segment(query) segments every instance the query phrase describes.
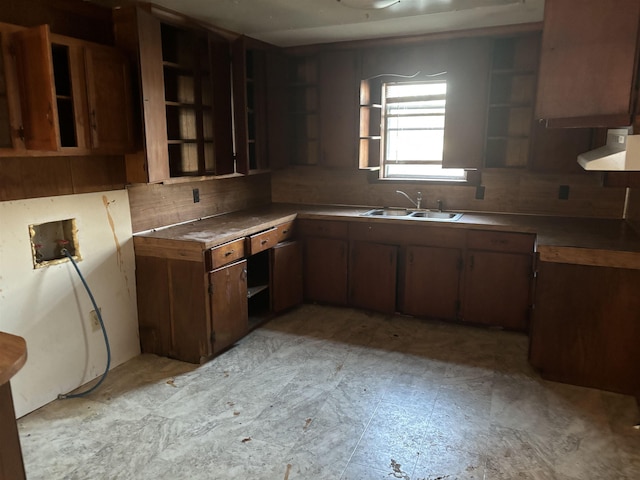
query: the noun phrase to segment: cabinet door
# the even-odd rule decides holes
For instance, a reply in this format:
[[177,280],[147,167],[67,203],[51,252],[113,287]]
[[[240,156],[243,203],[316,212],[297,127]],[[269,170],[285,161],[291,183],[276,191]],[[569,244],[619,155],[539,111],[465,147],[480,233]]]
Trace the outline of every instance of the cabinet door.
[[128,62],[125,56],[115,49],[95,46],[88,46],[84,48],[85,58],[85,68],[87,80],[87,92],[91,138],[91,147],[95,149],[117,152],[125,152],[132,149],[133,143],[133,132],[131,106],[130,79]]
[[466,267],[464,281],[464,297],[461,315],[464,321],[483,324],[500,326],[510,329],[523,331],[527,329],[529,312],[532,269],[532,255],[468,250],[466,257]]
[[320,237],[309,237],[305,239],[303,264],[304,270],[304,296],[307,300],[339,305],[347,305],[348,245],[346,240]]
[[302,249],[299,241],[292,241],[278,244],[270,250],[270,258],[271,262],[270,275],[270,284],[272,311],[277,313],[299,304],[302,303],[303,293],[302,256]]
[[356,168],[357,160],[359,108],[359,76],[357,52],[353,51],[324,52],[320,57],[319,79],[320,107],[320,132],[321,164],[326,166],[349,167]]
[[137,7],[113,9],[116,44],[129,53],[130,58],[137,63],[140,90],[139,107],[141,114],[143,150],[126,157],[127,181],[134,183],[153,183],[170,179],[165,99],[165,90],[163,73],[161,24],[157,18]]
[[487,106],[487,95],[491,44],[489,39],[473,39],[454,40],[447,70],[447,92],[444,139],[443,166],[450,168],[479,168],[482,164]]
[[406,248],[403,281],[401,288],[401,311],[405,314],[446,319],[453,319],[457,316],[459,292],[460,272],[462,261],[461,251],[459,249],[432,247],[410,246]]
[[0,27],[0,155],[12,155],[17,151],[24,150],[24,143],[20,137],[21,120],[19,116],[20,107],[15,74],[15,62],[12,61],[10,31]]
[[217,353],[233,344],[248,332],[247,274],[246,259],[209,273],[211,312],[211,341],[213,353]]
[[41,26],[27,29],[14,33],[13,38],[15,42],[17,67],[20,86],[20,94],[25,146],[29,149],[36,150],[59,150],[59,134],[57,118],[58,114],[57,110],[51,46],[49,28],[47,24]]
[[540,262],[538,268],[534,313],[531,328],[529,360],[546,379],[640,396],[640,376],[637,369],[640,364],[640,350],[637,345],[640,334],[640,298],[637,294],[637,286],[640,282],[640,271],[636,270]]
[[593,130],[588,128],[578,128],[556,129],[548,128],[536,121],[532,131],[533,141],[529,166],[531,171],[543,173],[578,173],[584,171],[577,162],[577,155],[593,148]]
[[640,3],[636,0],[603,1],[599,0],[582,0],[577,7],[575,0],[546,0],[545,5],[541,60],[539,72],[537,103],[537,118],[546,119],[550,126],[602,126],[629,125],[632,108],[640,11]]
[[398,246],[396,246],[365,242],[353,242],[351,247],[349,277],[350,292],[349,301],[350,305],[380,312],[391,313],[396,312],[396,293],[397,259]]

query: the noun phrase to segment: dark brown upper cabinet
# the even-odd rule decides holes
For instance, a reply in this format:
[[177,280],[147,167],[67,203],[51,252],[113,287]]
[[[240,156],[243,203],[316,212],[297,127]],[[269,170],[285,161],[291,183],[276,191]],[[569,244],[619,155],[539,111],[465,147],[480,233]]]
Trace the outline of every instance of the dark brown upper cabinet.
[[134,6],[113,11],[116,42],[129,53],[137,65],[141,104],[140,108],[143,137],[142,150],[127,158],[127,177],[130,182],[152,183],[169,180],[173,177],[216,176],[231,174],[236,171],[233,150],[233,127],[231,97],[231,43],[228,38],[215,32],[196,26],[186,18],[149,7]]
[[131,151],[133,144],[133,131],[131,107],[131,87],[127,58],[116,49],[50,33],[48,24],[38,27],[16,29],[11,39],[15,56],[21,124],[18,130],[25,150],[38,151],[42,156],[51,153],[70,155],[85,155],[93,153],[119,154]]
[[320,143],[320,164],[324,166],[356,168],[358,156],[358,104],[360,81],[359,56],[357,51],[352,50],[344,51],[330,51],[324,52],[319,55]]
[[472,38],[452,41],[446,69],[447,93],[444,139],[443,166],[447,168],[478,168],[482,166],[487,104],[487,92],[489,81],[491,42],[489,38]]
[[267,110],[267,62],[268,50],[256,41],[244,36],[241,36],[233,42],[232,50],[234,119],[236,146],[236,168],[239,173],[248,174],[266,170],[269,166],[267,137],[268,133]]
[[546,0],[545,6],[541,56],[536,109],[536,117],[546,122],[548,127],[611,127],[631,124],[636,102],[636,89],[640,0],[620,0],[616,1],[586,0],[579,2],[568,0]]

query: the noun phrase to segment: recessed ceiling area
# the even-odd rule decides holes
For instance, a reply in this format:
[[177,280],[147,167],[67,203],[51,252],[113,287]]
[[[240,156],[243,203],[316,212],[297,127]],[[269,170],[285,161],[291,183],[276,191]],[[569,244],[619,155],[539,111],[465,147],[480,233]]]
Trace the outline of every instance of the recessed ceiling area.
[[[402,0],[388,7],[379,9],[351,8],[339,0],[155,0],[153,3],[184,14],[195,19],[283,47],[342,41],[410,35],[542,21],[545,0]],[[112,7],[135,2],[123,0],[92,0],[98,3]]]

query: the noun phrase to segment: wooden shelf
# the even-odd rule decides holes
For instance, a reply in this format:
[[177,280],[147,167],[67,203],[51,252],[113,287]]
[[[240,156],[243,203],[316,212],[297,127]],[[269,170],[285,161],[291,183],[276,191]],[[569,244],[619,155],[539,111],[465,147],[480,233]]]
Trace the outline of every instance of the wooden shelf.
[[247,288],[247,298],[249,299],[255,296],[261,292],[268,289],[269,285],[267,284],[265,285],[261,285]]

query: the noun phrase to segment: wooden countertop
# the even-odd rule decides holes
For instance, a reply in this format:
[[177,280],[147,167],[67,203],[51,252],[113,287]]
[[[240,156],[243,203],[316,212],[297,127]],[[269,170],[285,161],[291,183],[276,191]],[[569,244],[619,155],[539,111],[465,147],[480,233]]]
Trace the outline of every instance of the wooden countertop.
[[374,207],[332,206],[318,206],[275,203],[264,207],[234,212],[152,231],[135,234],[134,239],[136,253],[151,255],[159,247],[172,249],[186,259],[201,260],[203,250],[255,233],[296,218],[308,218],[388,223],[419,224],[440,227],[495,230],[537,234],[537,251],[540,255],[541,260],[558,262],[640,269],[640,238],[624,220],[556,217],[529,215],[501,214],[470,212],[463,215],[457,222],[365,217],[361,215]]
[[21,337],[6,333],[0,331],[0,385],[7,383],[22,367],[25,363],[27,358],[27,350],[25,340]]

